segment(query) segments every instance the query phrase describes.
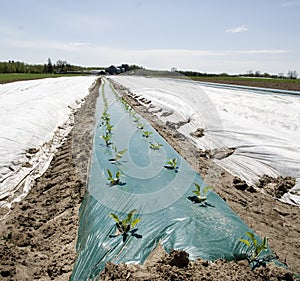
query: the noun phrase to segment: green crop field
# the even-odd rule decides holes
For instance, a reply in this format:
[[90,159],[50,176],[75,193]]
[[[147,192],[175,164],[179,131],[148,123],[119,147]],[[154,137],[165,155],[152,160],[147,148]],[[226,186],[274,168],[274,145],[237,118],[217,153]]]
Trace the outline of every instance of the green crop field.
[[27,80],[39,79],[46,78],[58,77],[65,76],[78,76],[78,74],[40,74],[22,73],[7,73],[2,74],[1,72],[0,77],[0,84],[12,82],[16,81]]

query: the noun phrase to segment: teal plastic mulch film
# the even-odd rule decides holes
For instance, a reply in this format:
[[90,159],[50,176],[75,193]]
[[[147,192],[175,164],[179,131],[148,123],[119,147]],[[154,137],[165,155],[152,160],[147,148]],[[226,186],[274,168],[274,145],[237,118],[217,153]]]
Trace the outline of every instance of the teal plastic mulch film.
[[[74,267],[71,280],[83,280],[96,279],[104,268],[107,261],[116,263],[125,262],[142,264],[156,247],[159,241],[168,253],[171,249],[181,249],[187,251],[191,259],[200,258],[213,261],[220,258],[231,260],[244,255],[247,251],[246,243],[240,242],[240,238],[247,239],[246,232],[253,232],[229,207],[221,198],[212,191],[207,193],[207,200],[203,203],[193,202],[195,187],[195,183],[201,186],[202,192],[206,185],[203,180],[177,152],[151,127],[147,121],[137,114],[133,110],[115,91],[107,80],[103,80],[96,108],[97,125],[94,137],[94,143],[90,169],[88,189],[80,209],[80,224],[78,232],[77,251],[78,255]],[[116,235],[116,223],[110,215],[112,213],[122,220],[126,218],[127,214],[133,209],[137,210],[132,218],[142,218],[131,230],[127,235]],[[170,159],[177,159],[175,170],[164,167]],[[266,257],[272,255],[269,247],[261,256]],[[255,238],[260,243],[261,239],[255,234]]]

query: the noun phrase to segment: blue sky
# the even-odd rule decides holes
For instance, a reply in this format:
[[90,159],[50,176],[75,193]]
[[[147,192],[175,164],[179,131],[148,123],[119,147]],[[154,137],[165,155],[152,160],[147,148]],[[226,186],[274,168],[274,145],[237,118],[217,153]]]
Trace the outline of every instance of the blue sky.
[[235,0],[180,0],[84,0],[11,0],[1,2],[0,19],[0,61],[17,60],[32,63],[45,63],[49,56],[54,63],[59,59],[66,60],[73,64],[88,66],[107,66],[113,64],[118,65],[122,63],[137,64],[152,69],[170,69],[174,67],[185,70],[220,73],[245,73],[250,70],[277,74],[282,73],[286,74],[289,70],[296,70],[300,77],[300,38],[299,34],[300,18],[300,0],[253,0],[249,1]]

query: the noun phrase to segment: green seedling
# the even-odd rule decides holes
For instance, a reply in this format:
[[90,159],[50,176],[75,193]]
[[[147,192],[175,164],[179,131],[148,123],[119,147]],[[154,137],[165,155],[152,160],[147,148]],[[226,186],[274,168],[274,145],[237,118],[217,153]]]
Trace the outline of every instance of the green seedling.
[[138,123],[137,126],[138,129],[144,129],[145,125],[144,123]]
[[125,109],[126,111],[130,112],[132,109],[130,105],[125,101],[124,103]]
[[161,146],[162,148],[163,145],[157,142],[158,143],[152,143],[150,144],[150,148],[153,150],[159,150]]
[[153,132],[147,131],[143,131],[143,137],[148,138],[153,134]]
[[127,151],[127,149],[125,149],[118,151],[116,146],[114,146],[115,153],[115,157],[111,159],[110,160],[110,161],[114,161],[116,162],[122,158]]
[[99,126],[101,126],[105,124],[110,122],[110,115],[106,110],[104,111],[103,112],[101,118],[101,122],[98,123],[100,123]]
[[177,159],[175,158],[173,159],[169,159],[169,161],[163,166],[168,169],[175,170],[177,167]]
[[207,200],[206,193],[210,190],[212,190],[212,187],[208,186],[203,189],[202,194],[201,192],[201,186],[199,184],[195,183],[194,184],[196,188],[196,190],[193,190],[193,192],[197,197],[196,202],[199,203],[203,203]]
[[115,156],[115,161],[117,161],[122,158],[127,151],[127,149],[123,149],[125,150],[118,151]]
[[110,186],[118,185],[120,182],[121,173],[122,172],[118,171],[116,173],[114,178],[112,173],[108,168],[107,170],[108,178],[107,178],[110,182]]
[[104,121],[102,122],[108,123],[106,122],[110,122],[110,114],[106,112],[108,111],[104,111],[102,114],[101,119]]
[[258,242],[253,233],[250,232],[246,232],[246,234],[250,239],[250,241],[246,239],[240,239],[238,240],[245,244],[248,248],[247,252],[248,256],[247,258],[250,263],[256,260],[263,251],[267,250],[268,246],[268,237],[264,237],[261,243]]
[[132,107],[131,106],[128,110],[128,111],[131,116],[135,116],[136,113]]
[[106,122],[106,128],[108,133],[111,134],[111,133],[113,129],[113,125],[112,125],[108,122]]
[[138,210],[134,209],[129,212],[124,220],[120,220],[118,216],[115,214],[111,213],[110,215],[111,219],[112,217],[116,223],[117,229],[117,235],[122,234],[122,235],[126,234],[125,235],[132,229],[141,221],[141,218],[138,217],[134,218],[134,213]]
[[138,229],[134,227],[142,220],[138,217],[134,217],[134,213],[138,210],[134,209],[129,212],[124,220],[119,219],[119,217],[115,214],[111,213],[110,216],[116,223],[117,230],[115,235],[109,235],[110,239],[111,238],[121,235],[123,236],[123,242],[125,242],[129,234],[129,233],[133,236],[137,238],[142,238],[142,235],[140,235],[136,233]]
[[101,135],[101,137],[105,142],[107,147],[108,146],[111,144],[111,134],[107,132],[103,135]]
[[134,116],[133,121],[135,122],[137,122],[141,119],[137,116]]

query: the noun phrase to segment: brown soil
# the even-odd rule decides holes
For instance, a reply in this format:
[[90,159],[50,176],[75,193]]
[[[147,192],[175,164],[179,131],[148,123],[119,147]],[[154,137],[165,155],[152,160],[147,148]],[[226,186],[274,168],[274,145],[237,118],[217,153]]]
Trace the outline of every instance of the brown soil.
[[[95,102],[98,95],[98,84],[91,92],[81,109],[76,115],[75,124],[73,131],[58,150],[46,173],[38,179],[27,197],[21,203],[16,204],[6,220],[0,222],[0,280],[69,280],[76,254],[75,249],[78,221],[78,209],[82,200],[86,184],[87,170],[92,140],[93,131]],[[281,262],[286,263],[292,271],[300,273],[299,269],[300,261],[300,238],[299,208],[279,202],[272,197],[256,191],[253,187],[243,186],[243,183],[216,165],[212,162],[210,152],[199,151],[195,146],[182,135],[176,131],[176,126],[163,124],[136,100],[125,95],[135,110],[149,120],[153,126],[203,176],[208,184],[213,183],[215,190],[248,225],[260,235],[270,237],[270,246]],[[143,266],[131,265],[119,265],[107,264],[100,280],[254,280],[291,280],[295,279],[289,272],[270,264],[266,267],[250,271],[247,263],[243,261],[238,263],[221,261],[213,263],[201,260],[193,262],[188,262],[185,253],[174,251],[169,257],[159,247]],[[124,93],[124,89],[119,87],[120,91]]]
[[248,80],[237,80],[233,79],[233,80],[228,79],[221,80],[223,79],[215,79],[211,78],[205,79],[207,78],[194,78],[193,80],[216,83],[225,84],[229,84],[236,85],[253,87],[264,88],[269,88],[286,90],[295,91],[300,91],[300,82],[294,82],[286,80],[284,80],[281,82],[275,81],[277,82],[270,80],[272,79],[265,79],[265,81],[258,81],[252,80],[254,81]]
[[250,270],[247,262],[241,261],[237,263],[233,262],[229,262],[222,260],[218,260],[213,263],[200,259],[194,262],[190,262],[186,252],[178,250],[173,250],[169,255],[165,253],[159,244],[157,248],[148,258],[144,265],[127,265],[123,263],[118,265],[110,263],[107,264],[105,270],[102,272],[99,280],[103,281],[116,280],[141,281],[167,281],[192,280],[197,281],[201,280],[205,281],[214,280],[233,280],[231,281],[250,280],[264,281],[271,280],[293,280],[293,274],[281,268],[277,267],[272,263],[269,264],[265,267],[261,267],[253,271]]

